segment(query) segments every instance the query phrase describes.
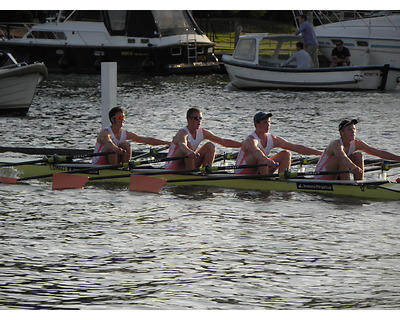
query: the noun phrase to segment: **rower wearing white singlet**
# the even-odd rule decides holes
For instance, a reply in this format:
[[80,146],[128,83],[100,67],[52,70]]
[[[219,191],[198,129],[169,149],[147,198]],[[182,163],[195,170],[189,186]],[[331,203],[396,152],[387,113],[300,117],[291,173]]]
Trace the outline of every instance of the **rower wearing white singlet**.
[[[191,108],[187,111],[186,118],[188,123],[186,127],[179,129],[173,139],[168,153],[168,157],[177,157],[182,156],[187,158],[167,162],[164,169],[172,170],[189,169],[200,168],[200,167],[213,164],[215,156],[215,145],[209,141],[211,141],[222,145],[226,147],[235,148],[241,148],[241,143],[236,141],[219,137],[215,135],[210,131],[202,128],[200,128],[202,121],[202,112],[197,108]],[[210,140],[207,142],[199,148],[200,143],[205,140]]]
[[[265,148],[262,144],[259,137],[257,136],[256,132],[252,132],[249,136],[254,138],[257,142],[257,147],[264,153],[266,157],[268,157],[270,152],[273,148],[274,147],[273,143],[273,139],[271,134],[267,132],[267,142]],[[237,155],[236,165],[246,165],[248,164],[246,160],[249,155],[250,154],[245,152],[241,149],[239,152],[238,157]],[[254,168],[238,168],[240,169],[235,169],[235,173],[240,174],[255,174],[257,170]]]
[[125,121],[125,110],[120,107],[114,107],[109,112],[109,119],[112,125],[102,130],[97,138],[94,152],[115,152],[107,156],[94,157],[92,160],[92,164],[100,165],[109,164],[118,164],[128,162],[132,155],[132,151],[130,143],[126,140],[153,145],[170,145],[170,142],[154,138],[140,136],[123,128]]
[[[362,152],[357,151],[362,151],[367,153],[387,160],[400,161],[400,157],[392,153],[374,148],[361,140],[356,139],[356,129],[355,125],[359,122],[356,119],[350,120],[345,119],[339,125],[339,130],[340,138],[332,141],[330,143],[324,152],[316,167],[316,172],[325,171],[351,171],[354,177],[354,180],[364,180],[364,160]],[[335,180],[339,178],[339,175],[336,174],[332,175],[325,175],[315,176],[316,179],[327,180]],[[350,180],[350,173],[340,174],[340,180]]]
[[[187,136],[187,143],[191,150],[197,150],[200,144],[204,139],[204,137],[203,128],[199,128],[195,131],[194,136],[190,133],[188,127],[184,127],[179,130],[181,130],[185,131]],[[172,143],[169,150],[167,157],[168,158],[172,157],[176,157],[179,153],[179,146],[176,144]],[[172,170],[177,170],[178,168],[176,161],[168,161],[165,165],[165,169]]]
[[[335,155],[328,155],[326,151],[326,149],[321,156],[316,166],[315,172],[319,172],[324,171],[328,171],[327,166],[334,156]],[[315,179],[324,180],[336,180],[337,177],[334,175],[315,175],[314,177]],[[350,142],[350,145],[347,152],[345,152],[348,158],[349,157],[350,158],[355,151],[355,142],[354,140]],[[342,138],[339,138],[338,140],[344,150],[344,146]]]
[[[117,138],[112,130],[111,126],[106,128],[114,145],[120,148],[124,146],[124,144],[126,141],[126,130],[124,129],[121,130],[121,134],[119,138]],[[92,164],[105,165],[109,163],[106,157],[104,156],[97,156],[92,158]],[[103,144],[97,141],[96,142],[94,150],[94,153],[97,153],[104,152],[104,148],[107,144],[107,142]]]
[[[291,154],[288,150],[296,152],[300,154],[309,155],[321,155],[320,151],[297,144],[293,144],[282,138],[269,133],[271,113],[258,112],[253,119],[255,131],[248,136],[246,138],[243,143],[236,162],[236,165],[264,165],[252,168],[236,169],[235,174],[268,174],[272,173],[278,169],[278,172],[284,172],[290,169],[291,161]],[[274,148],[282,148],[284,150],[272,156],[269,156],[270,151]]]

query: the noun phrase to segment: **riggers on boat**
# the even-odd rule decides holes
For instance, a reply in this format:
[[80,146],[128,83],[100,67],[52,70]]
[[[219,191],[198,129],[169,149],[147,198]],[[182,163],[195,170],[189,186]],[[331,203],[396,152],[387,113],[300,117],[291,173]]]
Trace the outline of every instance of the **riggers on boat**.
[[[88,177],[88,183],[103,183],[124,184],[129,185],[134,181],[138,182],[144,175],[150,175],[170,185],[207,186],[250,190],[292,192],[296,191],[318,193],[331,195],[346,196],[371,199],[390,200],[400,200],[400,183],[395,183],[382,179],[378,180],[348,181],[317,180],[308,178],[295,178],[296,176],[301,177],[307,175],[303,173],[292,173],[284,177],[278,175],[268,178],[258,178],[257,176],[237,175],[224,173],[202,174],[183,174],[171,173],[166,170],[154,169],[134,169],[130,171],[122,169],[105,169],[99,170],[91,165],[79,164],[28,164],[12,168],[13,172],[20,178],[37,176],[48,175],[48,180],[52,180],[52,174],[63,173],[80,170],[85,170],[87,171],[67,176],[76,177]],[[145,185],[142,191],[146,191]]]

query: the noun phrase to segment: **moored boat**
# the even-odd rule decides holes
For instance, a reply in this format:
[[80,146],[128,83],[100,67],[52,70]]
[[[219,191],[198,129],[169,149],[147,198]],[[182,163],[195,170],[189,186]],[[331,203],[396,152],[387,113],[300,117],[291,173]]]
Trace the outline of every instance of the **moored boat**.
[[134,169],[131,171],[119,169],[108,169],[100,170],[89,164],[82,164],[73,163],[69,164],[29,164],[16,167],[11,167],[3,168],[3,172],[7,171],[8,176],[12,174],[21,178],[45,175],[48,175],[48,179],[52,180],[52,174],[61,173],[65,173],[77,170],[88,170],[85,172],[77,173],[78,176],[83,176],[98,179],[93,179],[90,183],[103,183],[121,184],[130,185],[130,175],[150,175],[157,178],[166,179],[170,185],[199,186],[209,186],[225,188],[265,191],[296,192],[308,192],[339,196],[353,197],[382,200],[400,200],[400,183],[395,183],[382,179],[377,180],[347,181],[318,180],[307,178],[290,178],[282,180],[278,178],[269,178],[263,179],[252,176],[240,175],[236,175],[228,173],[216,173],[207,175],[197,174],[179,174],[157,169]]
[[119,10],[98,11],[92,10],[78,11],[60,11],[54,21],[35,25],[21,38],[12,37],[12,30],[7,34],[8,38],[0,42],[0,46],[13,51],[16,57],[22,61],[43,61],[51,72],[86,73],[99,73],[101,62],[117,62],[118,72],[125,73],[151,72],[164,73],[205,73],[219,70],[219,60],[214,56],[213,49],[214,45],[199,28],[188,10],[139,10],[135,11]]
[[319,44],[319,50],[330,60],[332,50],[335,46],[338,39],[343,40],[344,44],[350,51],[352,65],[371,65],[390,64],[396,66],[400,66],[400,13],[389,11],[312,11],[315,18],[315,23],[321,24],[314,27]]
[[354,66],[330,68],[293,68],[280,66],[295,52],[295,44],[302,39],[298,36],[290,35],[249,34],[241,36],[232,56],[224,55],[222,59],[229,75],[231,87],[242,89],[261,89],[265,88],[303,90],[395,90],[400,81],[400,68],[386,64],[370,66]]
[[47,69],[44,63],[34,63],[30,64],[24,63],[18,63],[10,53],[6,52],[0,51],[0,114],[12,114],[23,115],[28,112],[38,85],[41,82],[47,77]]

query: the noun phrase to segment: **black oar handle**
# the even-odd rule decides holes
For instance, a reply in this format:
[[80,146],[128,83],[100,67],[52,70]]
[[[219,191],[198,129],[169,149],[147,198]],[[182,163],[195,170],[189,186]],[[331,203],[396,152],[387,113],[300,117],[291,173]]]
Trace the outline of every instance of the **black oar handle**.
[[177,156],[175,157],[171,157],[156,159],[152,159],[143,161],[139,161],[129,162],[129,168],[134,168],[137,166],[139,166],[145,164],[149,164],[154,163],[171,161],[184,159],[189,157],[187,156]]

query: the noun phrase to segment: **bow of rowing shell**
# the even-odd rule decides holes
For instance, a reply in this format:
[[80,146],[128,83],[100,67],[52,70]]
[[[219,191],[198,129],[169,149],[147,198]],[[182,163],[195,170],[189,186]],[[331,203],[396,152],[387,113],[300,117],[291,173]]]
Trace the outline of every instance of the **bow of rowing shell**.
[[[293,191],[310,192],[314,192],[335,195],[374,199],[396,200],[400,200],[400,183],[393,183],[382,180],[356,182],[352,181],[326,181],[310,179],[291,179],[284,181],[273,179],[264,180],[258,179],[229,179],[233,174],[212,174],[212,177],[227,177],[227,179],[213,180],[208,180],[207,176],[199,175],[175,174],[170,174],[166,173],[154,175],[156,177],[168,180],[192,180],[183,182],[175,181],[168,184],[175,185],[210,186],[225,188],[242,189],[250,190],[291,192]],[[31,165],[24,165],[13,168],[15,174],[19,177],[25,177],[55,173],[65,173],[71,170],[77,169],[78,165],[42,165],[35,164]],[[123,170],[96,170],[95,168],[89,172],[80,174],[81,175],[91,177],[121,175],[125,175],[130,172]],[[129,184],[131,178],[127,177],[123,177],[104,180],[92,181],[91,183],[102,183]],[[134,174],[140,174],[139,168]],[[150,169],[142,169],[148,172]],[[78,168],[82,168],[81,164]]]

